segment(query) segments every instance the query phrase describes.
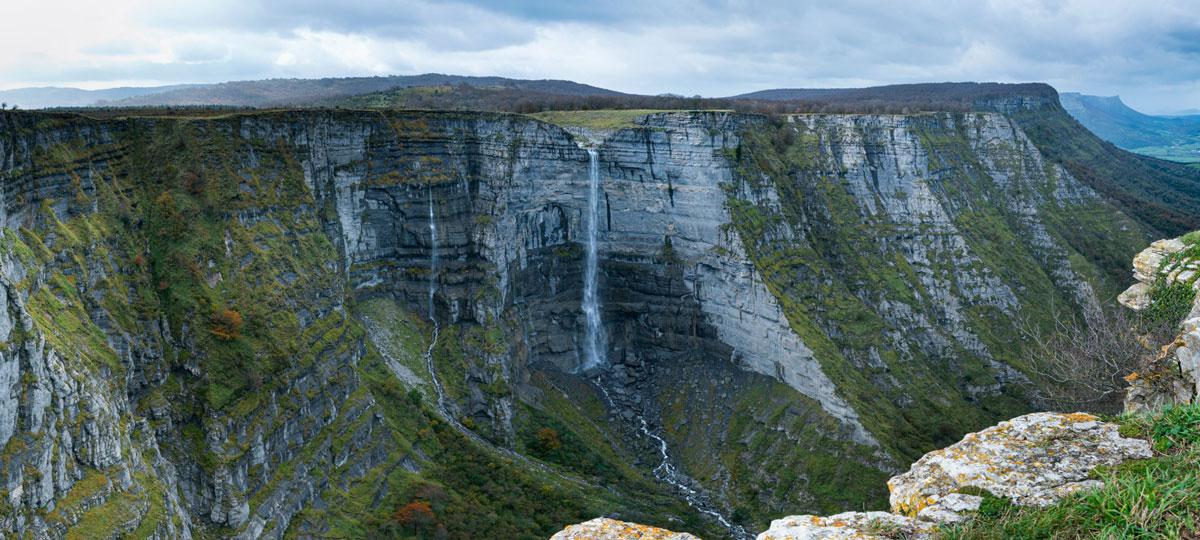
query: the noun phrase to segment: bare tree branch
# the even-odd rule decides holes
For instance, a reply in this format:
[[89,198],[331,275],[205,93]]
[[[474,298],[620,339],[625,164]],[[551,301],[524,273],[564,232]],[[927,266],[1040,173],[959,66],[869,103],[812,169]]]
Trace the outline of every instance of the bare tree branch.
[[1031,357],[1030,365],[1034,393],[1043,408],[1055,410],[1082,410],[1103,413],[1115,413],[1121,410],[1124,393],[1127,387],[1126,376],[1140,369],[1153,359],[1155,348],[1149,344],[1168,342],[1174,328],[1167,324],[1154,324],[1144,318],[1119,307],[1088,317],[1088,321],[1081,321],[1075,315],[1065,314],[1052,306],[1052,323],[1049,328],[1036,324],[1027,316],[1021,316],[1016,324]]

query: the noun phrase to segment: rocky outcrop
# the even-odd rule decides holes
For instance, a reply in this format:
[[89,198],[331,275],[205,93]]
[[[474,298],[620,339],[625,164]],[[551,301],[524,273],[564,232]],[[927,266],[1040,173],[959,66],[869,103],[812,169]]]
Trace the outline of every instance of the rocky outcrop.
[[1151,457],[1150,445],[1146,440],[1125,438],[1119,435],[1117,425],[1100,421],[1097,417],[1087,414],[1034,413],[1013,419],[976,433],[969,434],[959,443],[927,454],[911,466],[909,471],[888,481],[892,511],[927,521],[954,522],[978,508],[980,497],[960,494],[969,488],[985,491],[1023,506],[1046,506],[1073,492],[1099,487],[1102,482],[1089,478],[1089,473],[1098,466],[1113,466],[1132,459]]
[[700,540],[695,536],[685,533],[678,533],[659,528],[605,518],[598,518],[582,523],[568,526],[552,536],[550,540]]
[[940,524],[951,524],[968,519],[979,507],[984,493],[1003,498],[1021,506],[1047,506],[1072,493],[1102,486],[1102,481],[1090,478],[1090,472],[1101,466],[1113,466],[1131,460],[1152,457],[1148,441],[1121,437],[1115,424],[1106,423],[1089,414],[1034,413],[1010,420],[976,433],[967,434],[959,443],[924,455],[905,473],[892,478],[888,483],[892,513],[874,512],[851,512],[827,517],[795,516],[774,521],[769,530],[759,535],[759,540],[791,538],[803,539],[889,538],[899,531],[911,538],[926,538]]
[[1179,282],[1191,284],[1196,281],[1197,270],[1200,269],[1200,261],[1179,259],[1175,256],[1189,247],[1180,238],[1157,240],[1133,258],[1133,277],[1137,281],[1118,296],[1119,302],[1130,309],[1142,310],[1150,306],[1151,300],[1150,294],[1155,285],[1169,285]]
[[[1152,307],[1156,291],[1175,290],[1175,294],[1190,293],[1193,297],[1191,306],[1181,324],[1181,330],[1177,338],[1162,347],[1143,369],[1131,374],[1126,378],[1130,383],[1125,399],[1125,412],[1135,412],[1158,409],[1169,405],[1195,403],[1200,394],[1200,293],[1200,278],[1200,253],[1192,234],[1181,238],[1155,241],[1133,259],[1133,275],[1137,282],[1118,296],[1118,301],[1130,309],[1141,311]],[[1163,301],[1172,301],[1168,295]]]
[[937,524],[881,511],[873,512],[847,512],[826,517],[809,515],[794,516],[773,520],[768,530],[758,535],[757,540],[859,540],[893,538],[902,538],[910,540],[924,540],[930,538],[937,529]]

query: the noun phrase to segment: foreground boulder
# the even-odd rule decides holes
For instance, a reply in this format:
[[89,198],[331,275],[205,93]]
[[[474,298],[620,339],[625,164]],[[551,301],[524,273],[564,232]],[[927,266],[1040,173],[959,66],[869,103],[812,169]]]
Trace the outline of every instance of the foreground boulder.
[[1151,457],[1150,445],[1146,440],[1125,438],[1119,435],[1117,425],[1102,422],[1090,414],[1034,413],[1015,418],[979,432],[969,434],[961,441],[949,447],[926,454],[906,472],[889,480],[890,501],[893,512],[934,522],[957,522],[978,508],[981,497],[962,493],[982,490],[1024,506],[1046,506],[1076,491],[1100,487],[1102,482],[1089,478],[1090,471],[1100,466],[1113,466],[1128,460]]
[[678,533],[659,528],[605,518],[599,518],[569,526],[552,536],[550,540],[701,540],[697,537],[686,533]]
[[911,540],[921,540],[930,538],[938,525],[921,521],[908,517],[877,511],[875,512],[848,512],[826,517],[809,515],[791,516],[773,521],[769,529],[758,536],[756,540],[853,540],[876,537],[883,538],[905,538]]
[[1009,499],[1016,505],[1045,506],[1077,491],[1101,487],[1102,481],[1089,478],[1089,473],[1098,466],[1113,466],[1129,460],[1152,457],[1148,441],[1120,437],[1117,425],[1103,422],[1090,414],[1034,413],[1015,418],[979,432],[968,434],[958,443],[925,455],[905,473],[892,478],[888,483],[892,512],[849,512],[827,517],[804,515],[775,520],[768,530],[759,535],[758,540],[825,540],[904,537],[912,539],[929,538],[939,525],[959,522],[969,518],[980,506],[983,492]]

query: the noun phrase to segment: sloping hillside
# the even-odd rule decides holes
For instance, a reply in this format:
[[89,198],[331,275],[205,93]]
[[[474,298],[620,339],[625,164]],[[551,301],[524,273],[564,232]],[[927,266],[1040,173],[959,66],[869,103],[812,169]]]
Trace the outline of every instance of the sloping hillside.
[[1125,105],[1118,96],[1106,97],[1093,96],[1074,93],[1062,93],[1061,100],[1063,107],[1082,124],[1103,139],[1130,151],[1158,158],[1183,162],[1200,162],[1200,116],[1154,116],[1143,114]]

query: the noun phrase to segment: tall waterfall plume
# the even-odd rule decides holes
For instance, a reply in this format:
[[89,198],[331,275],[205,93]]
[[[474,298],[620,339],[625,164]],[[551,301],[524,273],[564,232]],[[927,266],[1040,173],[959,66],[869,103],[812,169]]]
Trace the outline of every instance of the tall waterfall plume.
[[588,148],[589,162],[589,185],[586,229],[586,247],[584,289],[582,307],[586,320],[585,341],[584,345],[586,357],[582,369],[587,370],[604,364],[606,352],[604,331],[601,322],[601,309],[598,288],[598,260],[597,233],[599,225],[600,187],[598,152],[595,148]]
[[432,184],[428,185],[428,213],[430,237],[430,258],[428,302],[428,313],[430,320],[436,322],[435,308],[434,299],[437,287],[438,244],[437,233],[437,227],[434,209],[434,204],[432,192]]

